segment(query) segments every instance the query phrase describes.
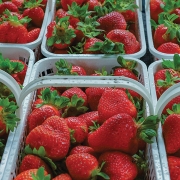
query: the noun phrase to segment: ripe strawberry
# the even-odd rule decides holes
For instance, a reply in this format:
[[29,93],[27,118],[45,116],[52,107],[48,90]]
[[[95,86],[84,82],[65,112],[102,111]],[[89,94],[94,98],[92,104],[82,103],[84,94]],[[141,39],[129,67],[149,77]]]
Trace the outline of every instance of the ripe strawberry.
[[61,109],[65,107],[69,101],[69,99],[65,97],[58,96],[57,91],[53,91],[51,92],[49,88],[46,88],[42,93],[42,104],[40,104],[29,114],[28,119],[28,124],[29,132],[37,126],[41,125],[47,118],[55,115],[59,116],[61,115],[61,111],[58,111]]
[[40,28],[36,28],[31,30],[28,32],[27,44],[28,43],[32,42],[36,40],[37,40],[37,39],[39,36],[41,29]]
[[93,122],[98,122],[99,118],[98,111],[89,111],[91,112],[87,112],[83,114],[82,114],[79,116],[78,117],[82,118],[86,123],[88,128],[91,126],[93,126]]
[[[68,156],[66,160],[66,165],[69,172],[69,173],[73,179],[74,180],[88,180],[92,178],[94,178],[98,175],[101,175],[105,177],[107,176],[103,175],[105,174],[100,172],[100,169],[98,169],[98,162],[96,158],[90,154],[86,153],[81,153],[77,154],[73,154]],[[108,178],[109,177],[105,178],[108,179]]]
[[180,54],[180,46],[178,44],[170,42],[166,42],[168,43],[164,43],[157,48],[157,50],[163,53],[172,54],[176,54],[174,53]]
[[12,101],[10,102],[8,98],[4,99],[1,99],[0,97],[0,135],[2,138],[2,135],[8,134],[9,130],[12,131],[14,131],[14,129],[17,125],[17,123],[20,119],[15,115],[15,111],[16,111],[18,107],[17,107],[16,103]]
[[112,180],[122,179],[125,180],[135,179],[137,177],[138,171],[137,165],[133,162],[133,158],[127,154],[123,153],[119,151],[109,151],[102,153],[99,158],[98,161],[101,165],[102,162],[106,162],[105,163],[102,169],[110,178]]
[[75,2],[80,6],[84,3],[85,0],[74,0],[76,1],[72,0],[61,0],[61,4],[62,8],[66,11],[68,10],[68,6],[71,6],[72,3]]
[[70,150],[69,155],[83,153],[88,153],[96,157],[97,155],[97,154],[94,150],[94,149],[88,146],[78,145],[74,147]]
[[45,179],[50,180],[50,175],[48,175],[48,174],[45,170],[44,172],[44,168],[42,167],[38,169],[31,169],[23,172],[16,176],[14,180],[28,180],[39,179],[43,179],[47,178]]
[[18,12],[18,7],[12,2],[6,1],[8,2],[1,2],[0,5],[0,14],[2,15],[6,9],[7,9],[12,12]]
[[[108,150],[116,150],[124,152],[130,154],[135,154],[138,150],[138,139],[142,139],[147,142],[151,144],[151,138],[156,135],[157,124],[159,120],[158,120],[156,116],[150,116],[145,119],[142,124],[142,120],[139,120],[137,123],[129,114],[125,113],[120,113],[113,116],[112,116],[108,119],[95,131],[91,133],[89,133],[88,140],[89,146],[93,148],[96,152],[104,152]],[[144,132],[148,136],[142,136]],[[146,127],[145,129],[143,128]]]
[[13,4],[14,3],[18,8],[21,8],[23,6],[24,2],[24,0],[11,0]]
[[87,74],[85,70],[82,66],[76,65],[71,64],[73,63],[68,63],[65,59],[61,59],[55,63],[55,65],[57,69],[57,70],[56,74],[59,75],[85,75]]
[[71,138],[71,143],[75,143],[73,144],[77,143],[75,144],[83,143],[87,137],[88,133],[88,128],[85,122],[82,118],[78,117],[67,117],[69,118],[65,118],[65,120],[70,130]]
[[[68,152],[70,145],[70,135],[68,127],[64,119],[57,116],[52,116],[48,118],[47,118],[45,122],[42,125],[38,126],[31,131],[28,135],[26,139],[26,145],[28,145],[32,148],[40,149],[38,148],[41,146],[43,146],[46,152],[46,156],[50,158],[55,161],[60,160],[66,156]],[[38,138],[38,142],[37,140]]]
[[61,174],[52,179],[53,180],[72,180],[72,179],[69,174],[65,173],[63,174]]
[[150,0],[150,11],[151,19],[152,19],[156,22],[158,22],[158,16],[162,11],[163,13],[163,8],[162,10],[161,5],[165,3],[161,0]]
[[117,43],[115,42],[122,43],[124,45],[124,49],[126,54],[132,54],[138,52],[140,49],[140,44],[137,40],[135,36],[135,35],[130,32],[126,30],[120,29],[115,29],[111,31],[107,34],[107,38],[111,40],[112,42]]
[[113,68],[113,73],[111,73],[115,76],[124,76],[130,78],[131,78],[138,81],[137,72],[134,68],[137,66],[137,62],[136,61],[132,61],[126,60],[122,57],[120,55],[117,59],[117,60],[120,65],[119,67],[117,66]]
[[67,11],[66,11],[61,8],[60,8],[56,11],[55,16],[55,17],[62,18],[68,15]]
[[96,6],[102,6],[100,2],[97,0],[86,0],[89,5],[88,8],[89,11],[93,11]]
[[27,155],[23,158],[19,168],[19,173],[32,169],[37,169],[41,167],[44,167],[45,171],[49,173],[48,174],[52,173],[49,167],[45,162],[44,160],[43,160],[39,157],[35,155],[27,154],[29,155]]
[[99,18],[99,19],[96,21],[100,23],[99,29],[101,29],[105,31],[105,35],[106,34],[115,29],[121,29],[125,30],[127,26],[126,20],[125,20],[123,15],[121,13],[114,11],[112,12],[111,12]]
[[40,7],[41,5],[42,0],[37,0],[39,1],[33,0],[28,0],[28,2],[24,3],[26,9],[24,10],[23,15],[24,17],[27,16],[30,18],[31,18],[33,24],[37,27],[41,28],[44,18],[44,10]]
[[135,106],[128,98],[127,94],[123,91],[119,89],[111,89],[113,90],[108,90],[104,91],[104,92],[101,97],[99,101],[98,110],[99,117],[99,121],[102,123],[106,121],[106,120],[114,115],[121,113],[126,113],[133,117],[134,118],[136,118],[137,114],[137,110]]
[[168,156],[167,158],[168,164],[170,175],[171,180],[179,180],[180,176],[180,169],[179,171],[180,163],[180,158],[178,157],[172,156]]
[[66,16],[62,18],[56,18],[56,20],[49,24],[47,28],[47,30],[48,30],[46,35],[47,37],[47,45],[49,46],[53,46],[57,48],[58,49],[67,49],[74,40],[74,39],[76,36],[74,28],[69,24],[69,16]]

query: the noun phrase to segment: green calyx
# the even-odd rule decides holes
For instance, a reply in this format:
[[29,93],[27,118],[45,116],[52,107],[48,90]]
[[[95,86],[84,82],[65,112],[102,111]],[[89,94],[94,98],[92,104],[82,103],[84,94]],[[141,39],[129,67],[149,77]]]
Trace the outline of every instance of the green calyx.
[[79,98],[76,94],[71,97],[71,101],[69,102],[62,115],[63,118],[76,116],[80,116],[79,115],[84,113],[87,112],[88,108],[85,106],[83,106],[84,102],[84,99],[83,98]]
[[4,12],[5,15],[7,15],[7,17],[3,17],[4,22],[5,21],[8,21],[11,25],[15,26],[19,26],[30,22],[31,20],[32,19],[27,17],[27,16],[20,19],[17,19],[19,18],[15,15],[12,15],[8,9],[7,8]]
[[163,0],[164,4],[161,4],[161,8],[162,8],[164,12],[170,13],[175,9],[180,7],[180,1],[170,0]]
[[113,42],[109,39],[107,38],[106,37],[104,42],[94,42],[96,43],[87,50],[88,51],[99,51],[104,54],[125,54],[124,48],[124,44],[116,42]]
[[69,98],[61,96],[60,97],[55,89],[55,91],[51,91],[50,88],[46,88],[42,90],[42,95],[38,97],[40,98],[44,101],[43,102],[42,104],[39,104],[38,103],[37,108],[42,106],[46,104],[51,105],[57,108],[57,109],[61,109],[67,106],[67,105],[70,101]]
[[0,98],[6,99],[4,98],[13,99],[15,102],[15,98],[14,95],[7,86],[0,82],[0,88],[1,86],[0,91]]
[[43,0],[25,0],[24,3],[24,8],[26,8],[30,9],[42,6],[43,6],[45,5],[41,4]]
[[180,114],[180,104],[175,104],[172,106],[172,110],[168,109],[167,110],[167,111],[169,115],[174,114]]
[[71,54],[82,54],[84,50],[83,49],[84,45],[86,41],[85,42],[85,38],[82,38],[80,42],[79,42],[74,46],[69,47],[69,49],[68,53]]
[[137,123],[138,129],[137,131],[138,137],[147,143],[153,143],[152,138],[156,136],[157,134],[157,128],[158,124],[160,121],[160,120],[157,115],[152,115],[150,116],[149,116],[145,118],[140,118],[138,122]]
[[173,59],[173,61],[169,60],[161,59],[163,60],[162,65],[163,68],[165,69],[169,69],[170,68],[175,70],[176,71],[180,71],[180,55],[178,54],[174,54]]
[[102,76],[108,76],[108,73],[105,69],[105,67],[101,67],[103,68],[99,70],[95,70],[94,72],[99,75]]
[[4,58],[0,52],[0,69],[8,73],[9,74],[14,74],[22,71],[24,67],[24,65],[22,63],[18,62],[14,62],[7,58]]
[[100,29],[97,29],[97,27],[101,25],[96,21],[97,17],[95,16],[91,18],[88,17],[90,16],[86,16],[83,23],[82,21],[81,21],[77,23],[77,29],[82,31],[84,35],[85,36],[90,38],[98,36],[100,34],[102,34],[100,33],[104,31]]
[[45,175],[44,172],[44,167],[40,167],[37,171],[37,173],[36,174],[32,173],[31,176],[33,180],[50,180],[51,178],[51,176],[49,175]]
[[74,72],[72,72],[72,64],[67,62],[65,59],[61,59],[55,63],[56,68],[57,70],[56,75],[78,75],[78,73]]
[[165,73],[165,80],[159,80],[161,79],[157,80],[157,86],[160,87],[169,87],[175,84],[177,80],[178,82],[180,79],[178,76],[175,76],[171,75],[171,73],[167,70]]
[[64,16],[66,17],[60,18],[56,17],[56,24],[53,30],[53,35],[49,38],[47,40],[47,44],[48,46],[52,46],[54,44],[70,44],[72,40],[72,39],[76,37],[75,30],[73,28],[69,28],[69,16]]
[[98,121],[92,121],[93,125],[94,126],[89,126],[89,131],[92,132],[96,131],[100,126],[97,122]]
[[39,149],[34,148],[33,150],[29,145],[27,145],[24,150],[24,154],[27,155],[29,154],[34,155],[39,157],[43,160],[50,166],[54,173],[57,168],[56,164],[48,157],[46,156],[46,152],[44,147],[42,146],[39,147]]
[[18,122],[21,120],[16,116],[15,112],[18,108],[18,106],[14,103],[16,102],[12,101],[10,102],[8,98],[4,99],[1,99],[0,97],[0,118],[6,125],[6,131],[7,133],[10,129],[10,131],[14,131],[14,129],[17,125],[17,121]]
[[110,178],[108,175],[103,172],[101,172],[102,169],[105,163],[106,162],[102,162],[101,166],[97,169],[93,170],[91,174],[91,180],[96,180],[97,178],[97,176],[99,176],[106,180],[109,180]]
[[80,6],[75,2],[73,1],[70,7],[68,4],[68,14],[73,16],[74,17],[75,17],[79,19],[81,20],[79,21],[84,21],[84,20],[86,17],[91,15],[93,13],[89,11],[88,10],[88,4],[83,4],[85,5]]

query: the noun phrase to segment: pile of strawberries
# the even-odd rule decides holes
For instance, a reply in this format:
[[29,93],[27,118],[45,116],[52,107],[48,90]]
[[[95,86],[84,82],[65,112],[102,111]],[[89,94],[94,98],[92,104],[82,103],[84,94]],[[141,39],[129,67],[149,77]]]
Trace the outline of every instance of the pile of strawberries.
[[13,1],[6,0],[2,0],[4,1],[0,1],[0,43],[17,43],[21,44],[30,43],[34,41],[38,38],[44,18],[44,14],[47,2],[47,0],[11,0]]
[[[14,129],[17,125],[17,123],[20,119],[15,115],[15,111],[16,111],[18,107],[15,101],[14,95],[13,95],[11,91],[7,86],[0,82],[0,129],[0,159],[3,154],[5,145],[8,137],[9,131],[14,131]],[[2,54],[0,52],[0,69],[6,72],[12,76],[17,82],[20,86],[22,86],[26,75],[27,67],[28,67],[23,61],[19,60],[4,58]]]
[[173,0],[150,0],[150,11],[152,31],[154,46],[157,50],[163,53],[171,54],[175,54],[176,53],[180,54],[180,32],[180,5],[179,1]]
[[47,45],[53,53],[62,54],[126,54],[133,54],[139,51],[141,47],[140,43],[137,36],[138,31],[137,26],[137,14],[136,10],[138,7],[133,0],[123,0],[119,1],[109,0],[74,0],[76,1],[68,0],[61,0],[59,4],[56,4],[56,9],[53,21],[48,25],[46,37],[47,37]]
[[[152,137],[156,136],[156,131],[159,120],[156,115],[143,118],[143,100],[141,96],[133,91],[122,88],[110,87],[76,87],[57,87],[41,88],[36,91],[36,99],[32,105],[32,109],[27,119],[27,136],[25,140],[25,147],[21,162],[19,166],[19,173],[14,180],[21,180],[27,178],[41,179],[45,178],[55,180],[61,179],[66,180],[72,180],[107,179],[114,180],[121,179],[125,180],[138,178],[142,179],[146,176],[147,166],[147,162],[145,158],[145,153],[146,143],[152,143]],[[116,68],[120,73],[124,72],[124,76],[129,77],[134,77],[138,80],[137,72],[135,73],[131,70],[127,70],[123,67]],[[62,75],[66,61],[62,59],[56,63],[57,70],[57,74]],[[80,76],[79,68],[75,69],[69,64],[71,69],[63,72],[75,73]]]

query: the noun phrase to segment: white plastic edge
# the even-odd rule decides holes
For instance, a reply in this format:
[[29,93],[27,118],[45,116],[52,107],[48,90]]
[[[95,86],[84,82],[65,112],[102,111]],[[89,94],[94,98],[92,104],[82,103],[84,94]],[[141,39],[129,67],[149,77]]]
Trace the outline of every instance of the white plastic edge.
[[[132,54],[124,54],[126,55],[119,54],[115,55],[99,54],[71,54],[72,57],[103,57],[101,58],[115,57],[119,55],[126,57],[131,56],[135,58],[140,58],[145,55],[146,51],[146,44],[145,39],[144,28],[142,16],[142,11],[141,13],[140,9],[137,9],[138,18],[139,32],[140,39],[141,43],[141,48],[139,52]],[[46,48],[46,43],[47,39],[45,35],[44,36],[42,40],[41,46],[41,50],[42,54],[46,57],[67,57],[70,55],[68,54],[55,54],[51,52],[49,52]],[[49,25],[52,20],[52,19],[54,16],[54,12],[56,8],[55,7],[55,0],[52,0],[51,8],[52,8],[50,13],[49,14],[47,22],[47,26]],[[136,3],[139,7],[139,0],[136,0]],[[46,34],[47,32],[47,28],[46,26],[45,33]]]
[[154,111],[151,97],[147,89],[140,83],[132,79],[124,77],[85,77],[81,76],[75,77],[74,78],[69,76],[59,76],[53,75],[55,76],[44,76],[32,81],[27,85],[25,86],[21,92],[19,99],[18,104],[21,104],[26,96],[31,92],[37,89],[38,88],[51,86],[58,87],[64,87],[62,86],[69,87],[76,87],[74,86],[83,87],[100,87],[98,86],[106,87],[106,86],[110,87],[114,87],[114,86],[118,87],[122,87],[134,90],[138,93],[145,99],[149,106],[150,114],[153,115]]

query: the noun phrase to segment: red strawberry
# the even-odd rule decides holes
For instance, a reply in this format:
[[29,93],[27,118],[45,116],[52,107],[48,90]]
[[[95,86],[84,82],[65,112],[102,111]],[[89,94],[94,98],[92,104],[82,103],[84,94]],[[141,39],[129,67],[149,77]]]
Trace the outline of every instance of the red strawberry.
[[78,154],[73,154],[68,156],[66,160],[66,165],[68,170],[70,174],[73,179],[74,180],[89,180],[90,178],[94,178],[101,173],[99,169],[98,171],[98,162],[96,158],[90,154],[86,153],[80,153]]
[[65,59],[61,59],[55,63],[55,65],[57,69],[57,70],[56,74],[61,75],[85,75],[87,74],[85,70],[82,66],[74,65],[72,63],[68,63]]
[[120,29],[115,29],[111,31],[107,34],[107,38],[111,40],[112,42],[117,43],[115,42],[122,43],[124,45],[124,49],[126,54],[132,54],[138,52],[140,49],[140,44],[137,40],[135,36],[135,35],[130,32],[126,30]]
[[33,41],[37,40],[37,39],[39,36],[41,29],[39,28],[34,28],[36,29],[32,29],[32,30],[28,32],[28,36],[27,43],[33,42]]
[[72,3],[75,2],[80,6],[84,3],[85,0],[74,0],[76,1],[72,0],[61,0],[61,4],[62,8],[66,11],[68,10],[68,6],[71,6]]
[[18,12],[18,7],[12,2],[8,2],[10,1],[6,2],[2,2],[0,5],[0,14],[3,14],[6,9],[7,9],[12,12]]
[[[57,116],[52,116],[47,119],[46,120],[42,125],[38,126],[31,131],[28,135],[26,139],[26,145],[28,145],[32,148],[40,149],[38,148],[41,146],[43,146],[46,152],[46,156],[52,159],[53,160],[59,160],[63,158],[67,155],[69,149],[70,143],[70,135],[68,127],[64,119]],[[38,138],[38,142],[37,140]]]
[[72,179],[69,174],[65,173],[63,174],[61,174],[52,179],[53,180],[72,180]]
[[127,26],[127,25],[126,21],[124,17],[121,13],[114,11],[112,12],[111,12],[99,18],[99,19],[96,21],[100,23],[99,29],[101,29],[105,31],[105,35],[106,34],[115,29],[121,29],[125,30]]
[[62,18],[68,15],[67,11],[66,11],[61,8],[60,8],[56,11],[55,16],[55,17]]
[[101,97],[99,101],[98,109],[99,117],[99,121],[102,123],[106,121],[109,118],[117,114],[122,113],[126,113],[133,117],[134,118],[136,118],[137,114],[137,111],[135,106],[128,98],[127,94],[123,91],[119,89],[111,89],[113,90],[108,90],[104,91],[104,92]]
[[94,149],[88,146],[87,146],[80,145],[76,146],[70,150],[69,155],[83,153],[88,153],[96,157],[97,155],[97,154],[94,150]]
[[25,156],[22,161],[19,168],[19,173],[32,169],[37,169],[41,167],[44,167],[45,171],[49,173],[48,174],[52,173],[49,167],[45,162],[45,161],[40,158],[40,157],[33,155],[29,154]]
[[88,9],[89,11],[93,11],[96,6],[102,6],[100,2],[97,0],[87,0],[88,5],[89,3]]
[[172,54],[176,54],[174,53],[180,54],[180,46],[178,44],[170,42],[166,42],[168,43],[164,43],[157,48],[157,50],[163,53]]
[[37,109],[36,107],[29,115],[28,118],[28,124],[29,132],[37,126],[42,124],[47,118],[55,115],[60,116],[61,112],[60,109],[61,109],[68,105],[67,104],[69,101],[69,99],[65,97],[58,96],[57,91],[53,91],[51,92],[49,88],[46,88],[42,93],[42,104],[39,104]]
[[44,10],[40,7],[41,5],[40,3],[43,1],[29,0],[27,1],[29,2],[25,3],[25,8],[28,8],[24,10],[23,15],[24,17],[27,16],[30,18],[31,18],[33,24],[38,27],[40,28],[42,25],[44,17]]
[[110,178],[112,180],[116,180],[120,179],[127,180],[134,179],[137,177],[138,171],[137,165],[133,162],[133,158],[130,156],[126,154],[119,151],[108,151],[106,152],[101,154],[98,160],[99,163],[105,162],[104,167],[103,165],[102,171],[106,173]]
[[15,114],[16,109],[18,108],[16,104],[12,101],[10,102],[8,98],[4,99],[1,99],[0,97],[0,134],[1,138],[3,136],[1,135],[8,134],[9,130],[12,131],[14,131],[15,126],[16,128],[17,123],[19,120],[19,119]]
[[18,8],[21,8],[24,2],[24,0],[11,0],[13,4],[14,3]]
[[44,172],[44,168],[42,167],[38,169],[31,169],[23,172],[17,175],[18,176],[13,179],[16,180],[32,180],[36,178],[37,179],[46,179],[44,178],[50,179],[50,175],[48,175],[48,174],[45,170]]
[[[143,121],[144,125],[140,124],[143,122],[135,122],[135,120],[129,115],[125,113],[120,113],[113,116],[112,116],[108,119],[95,131],[91,133],[89,133],[88,140],[89,146],[93,148],[96,152],[104,152],[108,150],[117,150],[130,154],[135,154],[138,150],[138,139],[142,139],[148,143],[152,142],[150,136],[154,136],[156,133],[157,125],[158,121],[157,117],[150,116]],[[144,139],[145,136],[142,136],[143,133],[149,133],[145,135],[147,135],[147,139]],[[142,128],[146,126],[147,130]],[[153,123],[153,127],[151,126]]]
[[70,130],[71,138],[71,142],[74,143],[80,143],[84,142],[87,137],[88,133],[88,128],[85,122],[82,118],[78,117],[67,117],[69,118],[65,118],[65,122],[66,121],[68,126]]
[[164,139],[166,150],[167,153],[170,154],[176,153],[180,148],[180,143],[179,139],[180,131],[179,133],[180,121],[180,113],[178,109],[180,106],[179,104],[174,104],[172,108],[172,111],[168,111],[169,113],[169,114],[166,118],[162,127]]
[[107,87],[90,87],[86,89],[85,92],[87,96],[88,104],[91,110],[93,111],[97,111],[98,107],[99,101],[104,91],[109,89],[109,90],[113,88]]
[[158,16],[162,11],[163,13],[163,8],[162,10],[161,5],[165,3],[161,0],[150,0],[150,13],[151,17],[154,21],[158,22]]
[[87,112],[83,114],[82,114],[79,116],[78,117],[82,118],[86,123],[88,128],[91,126],[93,126],[93,122],[98,122],[99,118],[98,111],[89,111],[91,112]]
[[180,167],[180,158],[178,157],[173,156],[169,156],[167,157],[169,169],[170,175],[171,180],[179,180],[180,176],[180,169],[179,171]]
[[117,66],[113,68],[113,73],[111,73],[115,76],[124,76],[130,78],[131,78],[138,81],[137,72],[135,69],[136,65],[137,67],[137,63],[136,61],[132,61],[126,60],[120,56],[117,59],[117,60],[120,65],[120,67]]

